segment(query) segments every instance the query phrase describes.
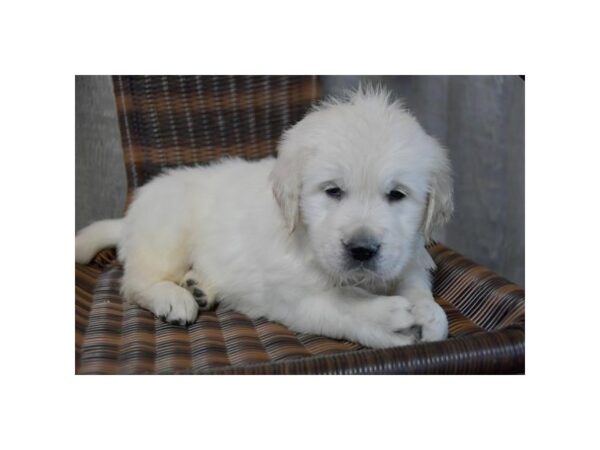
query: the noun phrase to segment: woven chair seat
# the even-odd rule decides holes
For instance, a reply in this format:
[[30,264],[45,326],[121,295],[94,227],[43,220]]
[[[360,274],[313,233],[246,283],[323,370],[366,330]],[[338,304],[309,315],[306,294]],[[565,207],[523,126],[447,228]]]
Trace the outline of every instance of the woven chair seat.
[[185,327],[165,323],[151,313],[132,304],[124,303],[119,293],[119,284],[123,269],[116,260],[114,250],[103,251],[90,266],[76,266],[76,372],[82,374],[371,374],[401,373],[405,374],[520,373],[524,372],[524,293],[522,289],[440,244],[428,248],[438,266],[434,278],[434,293],[436,300],[444,309],[449,319],[449,340],[381,350],[368,349],[356,343],[293,332],[282,325],[262,318],[254,320],[240,313],[219,308],[215,311],[202,312],[195,324]]
[[[162,322],[145,309],[123,302],[119,292],[123,268],[117,261],[114,249],[103,250],[88,266],[76,265],[75,364],[77,374],[319,374],[524,373],[524,290],[438,243],[428,248],[438,267],[434,276],[434,296],[449,318],[449,337],[446,341],[379,350],[365,348],[355,343],[293,332],[284,326],[262,318],[254,320],[242,314],[219,307],[214,311],[202,312],[196,323],[186,328]],[[285,128],[298,121],[319,95],[318,77],[304,76],[150,76],[114,76],[113,80],[127,176],[129,201],[135,190],[165,168],[207,163],[224,155],[232,155],[253,159],[275,154],[278,139]]]

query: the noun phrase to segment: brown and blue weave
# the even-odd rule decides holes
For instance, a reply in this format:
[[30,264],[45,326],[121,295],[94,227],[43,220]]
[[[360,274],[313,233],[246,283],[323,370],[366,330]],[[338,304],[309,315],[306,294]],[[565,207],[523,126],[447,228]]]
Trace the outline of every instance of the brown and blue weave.
[[524,291],[520,288],[438,243],[429,249],[439,267],[434,276],[434,292],[436,299],[448,315],[450,336],[447,341],[381,350],[366,349],[355,343],[292,332],[283,325],[262,319],[253,320],[238,312],[219,309],[201,313],[197,322],[187,328],[162,322],[147,311],[123,302],[119,294],[119,283],[123,269],[115,260],[114,250],[101,252],[92,265],[76,267],[76,372],[82,374],[145,374],[206,373],[275,374],[330,373],[334,374],[407,373],[522,373],[524,369]]

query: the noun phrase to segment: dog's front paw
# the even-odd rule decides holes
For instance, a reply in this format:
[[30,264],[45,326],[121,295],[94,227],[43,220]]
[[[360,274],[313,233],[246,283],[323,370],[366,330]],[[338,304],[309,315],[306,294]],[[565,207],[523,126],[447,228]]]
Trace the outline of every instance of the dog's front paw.
[[422,335],[421,340],[425,342],[439,341],[447,338],[448,334],[448,322],[447,317],[443,309],[432,298],[424,298],[413,301],[413,312],[417,322],[422,328]]
[[360,323],[355,325],[354,332],[357,340],[362,344],[369,347],[380,348],[409,345],[421,340],[422,329],[413,312],[413,304],[405,298],[400,296],[380,297],[375,299],[361,300],[359,319]]

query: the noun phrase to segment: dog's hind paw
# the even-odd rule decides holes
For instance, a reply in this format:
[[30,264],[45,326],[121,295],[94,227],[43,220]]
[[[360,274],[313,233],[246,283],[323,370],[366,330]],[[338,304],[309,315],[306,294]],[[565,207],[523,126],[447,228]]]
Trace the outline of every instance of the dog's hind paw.
[[192,295],[200,310],[208,310],[213,308],[216,303],[216,296],[213,290],[207,284],[202,282],[202,277],[192,269],[186,273],[181,282],[180,285],[189,291]]

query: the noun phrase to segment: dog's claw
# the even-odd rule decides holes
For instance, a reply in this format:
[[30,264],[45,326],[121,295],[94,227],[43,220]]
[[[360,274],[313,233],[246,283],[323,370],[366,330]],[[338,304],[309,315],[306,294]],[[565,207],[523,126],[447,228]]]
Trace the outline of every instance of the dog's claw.
[[195,287],[192,294],[196,302],[200,308],[203,308],[207,306],[207,301],[205,293],[200,289]]
[[396,330],[395,333],[403,335],[409,337],[414,337],[416,341],[420,341],[422,338],[422,326],[420,325],[414,325],[410,327],[405,329]]
[[417,341],[420,341],[422,338],[422,326],[420,325],[413,325],[410,329],[411,334],[415,337]]

